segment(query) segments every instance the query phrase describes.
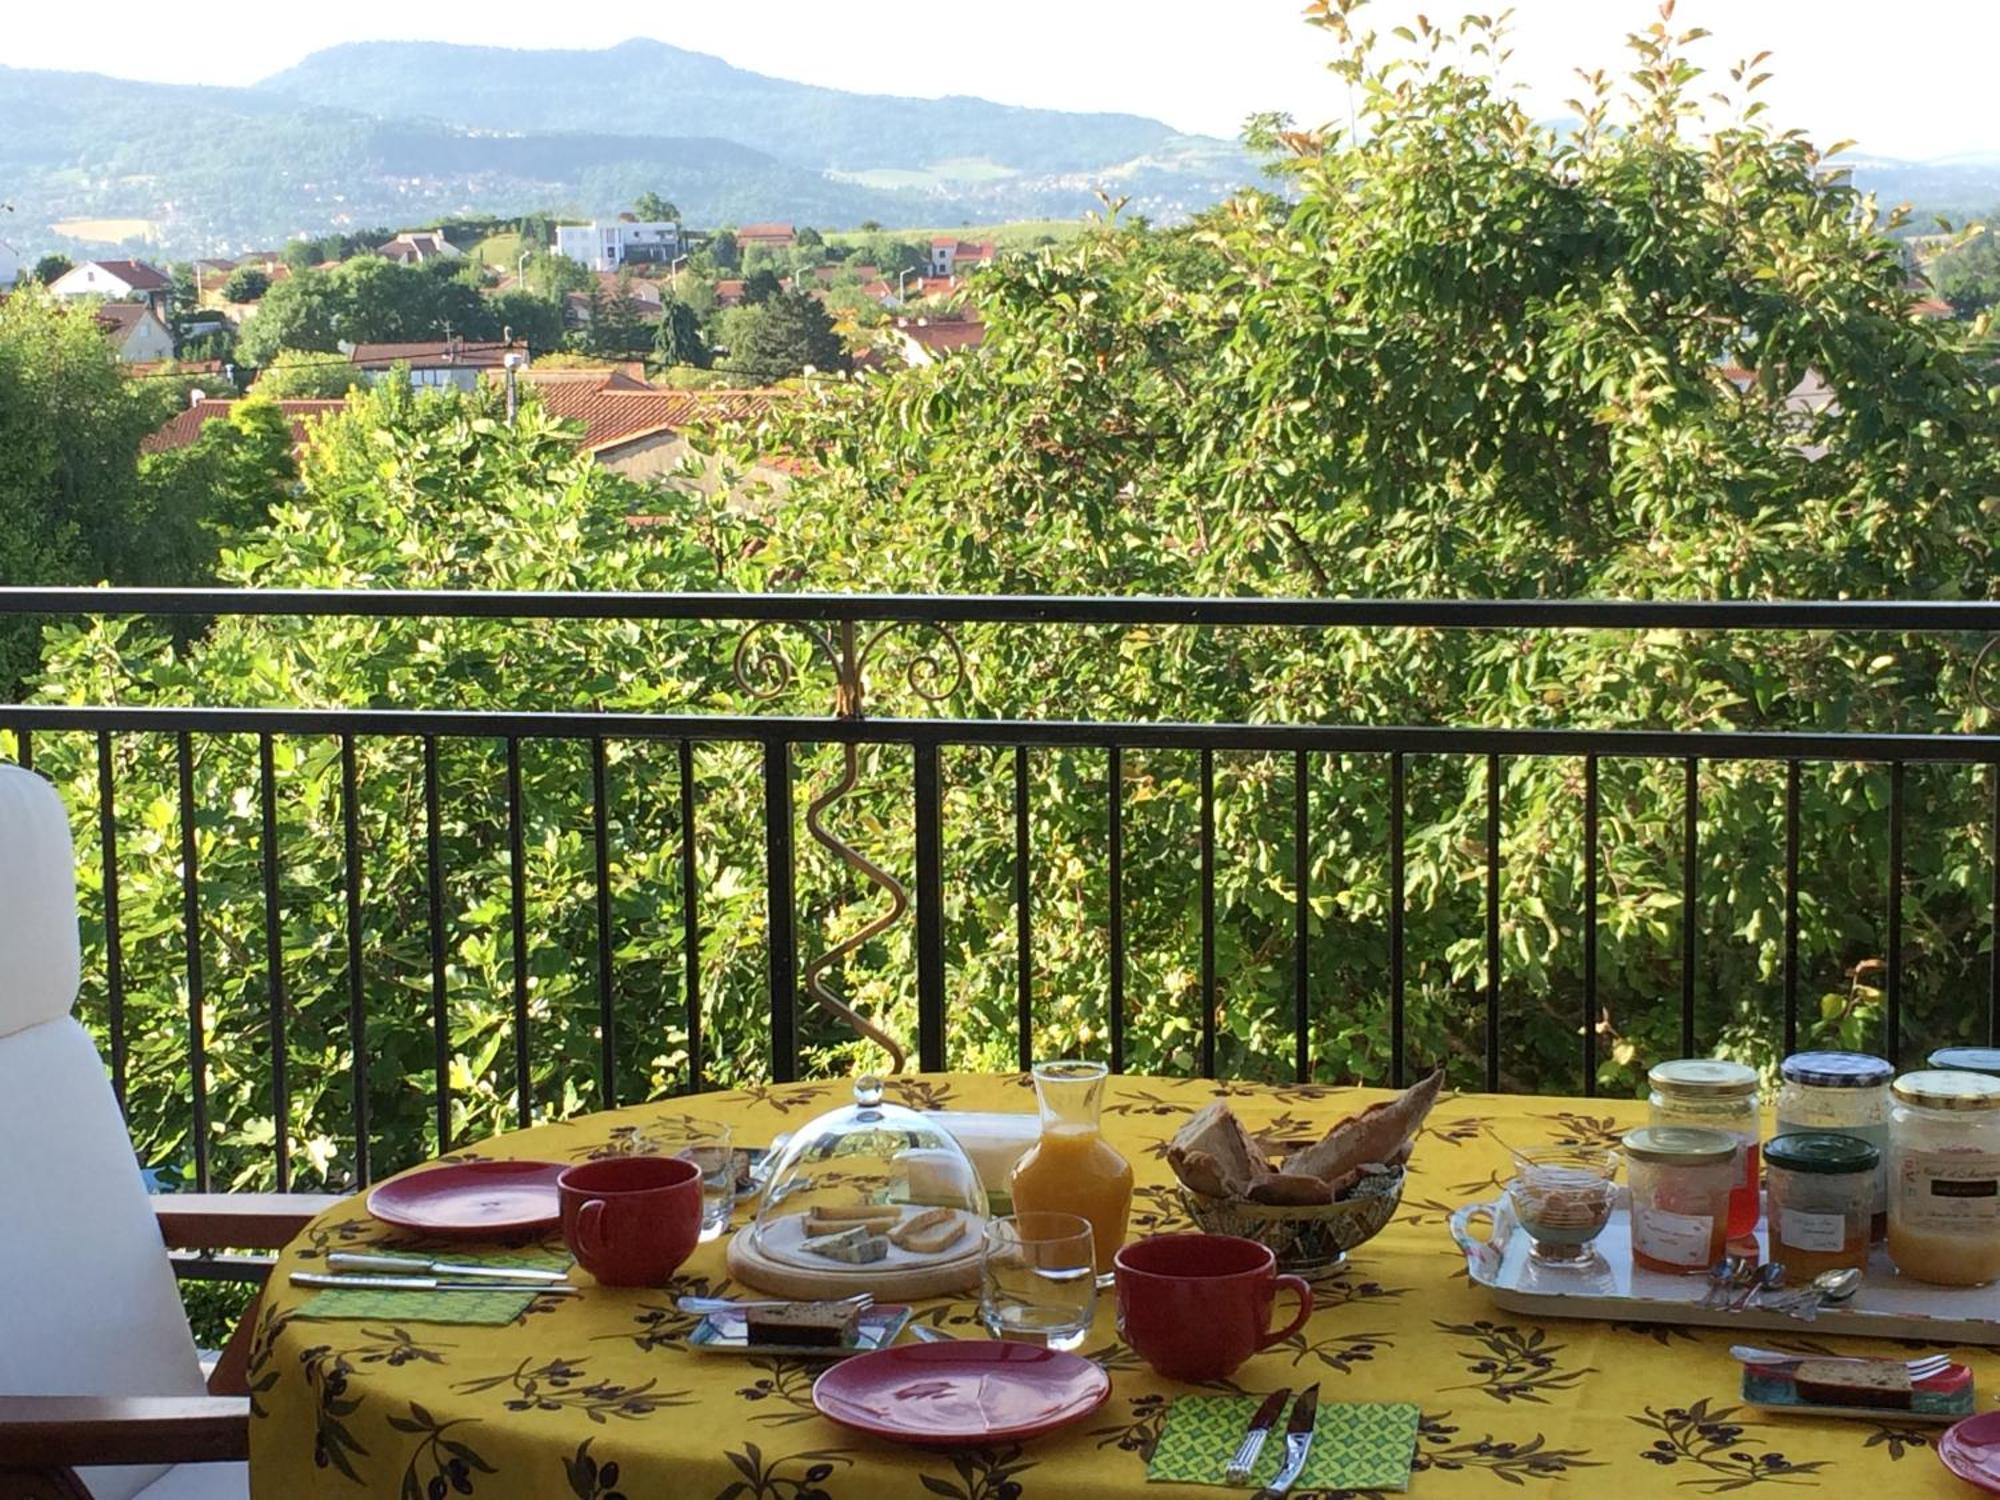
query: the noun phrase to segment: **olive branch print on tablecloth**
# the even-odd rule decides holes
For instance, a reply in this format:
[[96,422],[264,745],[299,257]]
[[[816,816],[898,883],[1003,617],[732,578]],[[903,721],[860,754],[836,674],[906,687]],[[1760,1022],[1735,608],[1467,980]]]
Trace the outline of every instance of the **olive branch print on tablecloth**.
[[1619,1147],[1628,1127],[1623,1125],[1614,1117],[1595,1117],[1572,1112],[1557,1111],[1546,1117],[1552,1126],[1551,1139],[1555,1145],[1611,1149]]
[[1886,1447],[1892,1460],[1901,1460],[1909,1450],[1929,1448],[1934,1434],[1918,1427],[1897,1427],[1878,1423],[1863,1443],[1864,1448]]
[[950,1500],[1019,1500],[1023,1488],[1015,1476],[1035,1466],[1034,1461],[1022,1459],[1022,1446],[1015,1444],[1004,1448],[983,1448],[957,1451],[947,1456],[956,1479],[944,1478],[929,1474],[918,1475],[925,1490]]
[[1130,1417],[1125,1423],[1092,1429],[1088,1435],[1097,1439],[1099,1448],[1114,1447],[1134,1454],[1143,1462],[1149,1462],[1157,1446],[1172,1399],[1162,1394],[1147,1394],[1129,1399]]
[[950,1082],[938,1083],[925,1079],[906,1077],[896,1077],[885,1081],[885,1088],[895,1101],[909,1108],[920,1110],[936,1110],[948,1108],[955,1098],[953,1087]]
[[1312,1360],[1327,1369],[1343,1374],[1349,1373],[1358,1365],[1370,1362],[1378,1351],[1393,1348],[1395,1340],[1386,1333],[1356,1333],[1336,1334],[1310,1340],[1302,1329],[1288,1338],[1279,1347],[1291,1352],[1293,1366]]
[[812,1449],[773,1460],[767,1466],[758,1445],[746,1443],[742,1452],[727,1452],[725,1456],[743,1477],[722,1489],[714,1500],[831,1500],[826,1490],[821,1487],[837,1468],[854,1463],[846,1449]]
[[1460,1429],[1449,1422],[1452,1412],[1426,1413],[1420,1419],[1417,1448],[1412,1465],[1413,1474],[1433,1469],[1444,1472],[1480,1470],[1519,1487],[1528,1479],[1559,1480],[1575,1469],[1603,1466],[1587,1457],[1589,1449],[1560,1449],[1549,1446],[1543,1434],[1520,1440],[1500,1440],[1490,1433],[1470,1442],[1459,1438]]
[[828,1091],[826,1084],[803,1087],[795,1085],[744,1085],[734,1091],[759,1105],[784,1114],[816,1102]]
[[1481,1320],[1468,1324],[1433,1323],[1440,1332],[1476,1342],[1478,1349],[1456,1351],[1477,1381],[1449,1389],[1475,1389],[1505,1404],[1516,1400],[1546,1405],[1545,1392],[1567,1390],[1596,1368],[1560,1369],[1556,1357],[1568,1346],[1548,1342],[1545,1330],[1531,1327],[1525,1330]]
[[1758,1484],[1811,1482],[1811,1476],[1826,1466],[1824,1461],[1792,1463],[1780,1452],[1754,1453],[1746,1450],[1763,1440],[1745,1437],[1746,1422],[1735,1421],[1740,1406],[1711,1407],[1706,1397],[1685,1408],[1673,1407],[1660,1412],[1649,1406],[1631,1421],[1660,1434],[1639,1456],[1664,1468],[1687,1464],[1703,1471],[1681,1483],[1716,1494]]
[[632,1320],[638,1331],[592,1335],[592,1341],[630,1341],[643,1352],[684,1347],[687,1338],[701,1322],[701,1315],[682,1312],[676,1300],[682,1296],[723,1297],[733,1295],[733,1285],[727,1277],[712,1280],[704,1276],[678,1276],[670,1279],[664,1290],[671,1298],[666,1302],[642,1302]]
[[315,1403],[314,1464],[320,1468],[331,1467],[353,1482],[361,1483],[350,1457],[369,1457],[369,1450],[354,1437],[348,1424],[364,1405],[359,1394],[349,1395],[350,1382],[363,1365],[385,1364],[393,1367],[416,1361],[442,1365],[447,1361],[438,1350],[454,1346],[447,1344],[420,1344],[403,1328],[378,1329],[360,1329],[369,1342],[340,1349],[328,1344],[309,1346],[298,1357]]
[[570,1491],[576,1500],[628,1500],[618,1487],[622,1467],[616,1460],[598,1461],[590,1451],[596,1439],[584,1439],[573,1456],[563,1460]]
[[411,1401],[407,1416],[390,1415],[386,1420],[390,1429],[420,1436],[405,1466],[399,1489],[400,1500],[444,1500],[448,1494],[470,1495],[475,1492],[474,1473],[491,1474],[497,1472],[466,1440],[446,1436],[452,1430],[475,1424],[477,1419],[461,1419],[439,1422],[425,1407]]
[[766,1356],[749,1361],[751,1367],[765,1372],[749,1385],[738,1388],[735,1394],[745,1401],[753,1403],[774,1402],[777,1409],[759,1411],[750,1420],[773,1425],[789,1425],[814,1418],[818,1414],[812,1399],[812,1386],[825,1364],[780,1356]]
[[514,1392],[502,1403],[509,1412],[577,1410],[593,1422],[602,1423],[610,1417],[635,1420],[663,1408],[689,1404],[689,1391],[655,1392],[656,1379],[632,1387],[606,1381],[586,1381],[583,1360],[554,1359],[530,1368],[531,1356],[526,1357],[511,1371],[456,1383],[453,1389],[472,1396],[505,1387]]

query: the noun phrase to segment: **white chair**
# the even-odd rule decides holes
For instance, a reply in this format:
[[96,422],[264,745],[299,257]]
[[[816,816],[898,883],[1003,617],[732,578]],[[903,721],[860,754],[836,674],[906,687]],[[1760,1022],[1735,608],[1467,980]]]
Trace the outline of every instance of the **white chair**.
[[282,1247],[328,1199],[301,1195],[147,1194],[102,1062],[89,1035],[71,1015],[80,975],[73,850],[64,805],[45,780],[16,766],[0,764],[0,1500],[241,1500],[247,1493],[248,1406],[242,1378],[250,1316],[205,1379],[180,1303],[166,1244],[195,1249]]

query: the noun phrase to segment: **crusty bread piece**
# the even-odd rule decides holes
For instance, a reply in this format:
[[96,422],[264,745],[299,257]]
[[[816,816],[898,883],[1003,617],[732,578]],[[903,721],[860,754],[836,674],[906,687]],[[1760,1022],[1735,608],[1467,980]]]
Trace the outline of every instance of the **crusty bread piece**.
[[956,1223],[957,1215],[953,1209],[946,1207],[934,1207],[900,1222],[888,1231],[888,1236],[893,1244],[906,1247],[908,1238],[948,1223]]
[[1325,1204],[1331,1201],[1330,1186],[1319,1178],[1277,1172],[1251,1185],[1247,1196],[1253,1201],[1266,1204],[1304,1206]]
[[1416,1133],[1436,1101],[1444,1082],[1441,1068],[1392,1100],[1380,1102],[1334,1126],[1318,1143],[1287,1158],[1281,1167],[1286,1174],[1310,1176],[1334,1183],[1362,1163],[1389,1162]]
[[893,1204],[822,1205],[813,1205],[810,1211],[815,1217],[831,1222],[856,1222],[880,1220],[894,1220],[900,1217],[901,1209]]
[[1272,1171],[1259,1148],[1223,1100],[1215,1100],[1191,1117],[1174,1136],[1168,1147],[1168,1161],[1180,1174],[1184,1161],[1195,1152],[1203,1152],[1213,1159],[1216,1171],[1226,1190],[1217,1196],[1242,1197],[1252,1184],[1270,1175]]
[[1170,1156],[1170,1163],[1181,1181],[1189,1190],[1208,1197],[1227,1198],[1238,1195],[1232,1188],[1215,1157],[1206,1151],[1190,1150],[1176,1158]]
[[1817,1404],[1909,1409],[1914,1399],[1908,1368],[1892,1361],[1849,1362],[1831,1359],[1803,1360],[1794,1373],[1794,1381],[1801,1400]]
[[959,1215],[947,1209],[948,1219],[917,1230],[905,1232],[900,1239],[892,1236],[899,1248],[912,1253],[927,1255],[941,1252],[958,1243],[965,1233],[965,1222]]

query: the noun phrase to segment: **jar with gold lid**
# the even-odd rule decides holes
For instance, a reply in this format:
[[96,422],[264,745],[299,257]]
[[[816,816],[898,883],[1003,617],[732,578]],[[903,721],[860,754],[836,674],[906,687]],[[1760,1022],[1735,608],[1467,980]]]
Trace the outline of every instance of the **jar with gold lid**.
[[1727,1236],[1733,1240],[1755,1232],[1761,1206],[1759,1160],[1761,1129],[1758,1073],[1748,1065],[1730,1060],[1689,1058],[1660,1062],[1648,1072],[1651,1125],[1678,1126],[1726,1131],[1739,1145],[1729,1205]]
[[1983,1285],[2000,1278],[2000,1080],[1967,1071],[1927,1070],[1903,1074],[1891,1086],[1888,1252],[1900,1274],[1922,1281],[1948,1285]]

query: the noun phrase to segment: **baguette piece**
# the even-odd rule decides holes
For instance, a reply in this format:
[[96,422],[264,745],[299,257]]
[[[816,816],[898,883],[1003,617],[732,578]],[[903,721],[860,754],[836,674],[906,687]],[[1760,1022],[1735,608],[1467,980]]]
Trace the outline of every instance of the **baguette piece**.
[[1205,1153],[1213,1163],[1213,1176],[1226,1190],[1213,1196],[1243,1197],[1253,1184],[1273,1174],[1256,1141],[1248,1134],[1224,1100],[1215,1100],[1192,1116],[1173,1137],[1168,1148],[1168,1161],[1186,1183],[1183,1166],[1196,1153]]
[[955,1222],[957,1217],[953,1209],[946,1207],[934,1207],[896,1224],[886,1232],[889,1239],[894,1245],[907,1248],[906,1241],[910,1236],[933,1230],[942,1225]]
[[957,1213],[946,1209],[947,1219],[917,1230],[907,1230],[895,1243],[902,1249],[913,1254],[928,1255],[940,1253],[957,1244],[965,1235],[965,1223]]
[[1332,1200],[1329,1184],[1319,1178],[1278,1172],[1251,1185],[1247,1195],[1251,1201],[1271,1205],[1309,1206],[1326,1204]]
[[851,1205],[815,1205],[809,1210],[813,1216],[829,1222],[841,1221],[849,1222],[885,1220],[892,1221],[900,1217],[901,1210],[894,1204],[855,1204]]
[[1224,1198],[1236,1196],[1215,1157],[1206,1151],[1193,1150],[1185,1153],[1178,1159],[1170,1158],[1170,1162],[1183,1185],[1192,1191],[1207,1197]]
[[1441,1068],[1392,1100],[1377,1103],[1336,1125],[1317,1143],[1285,1159],[1282,1170],[1289,1175],[1316,1177],[1331,1184],[1355,1168],[1370,1162],[1391,1162],[1417,1132],[1441,1093],[1444,1075]]

